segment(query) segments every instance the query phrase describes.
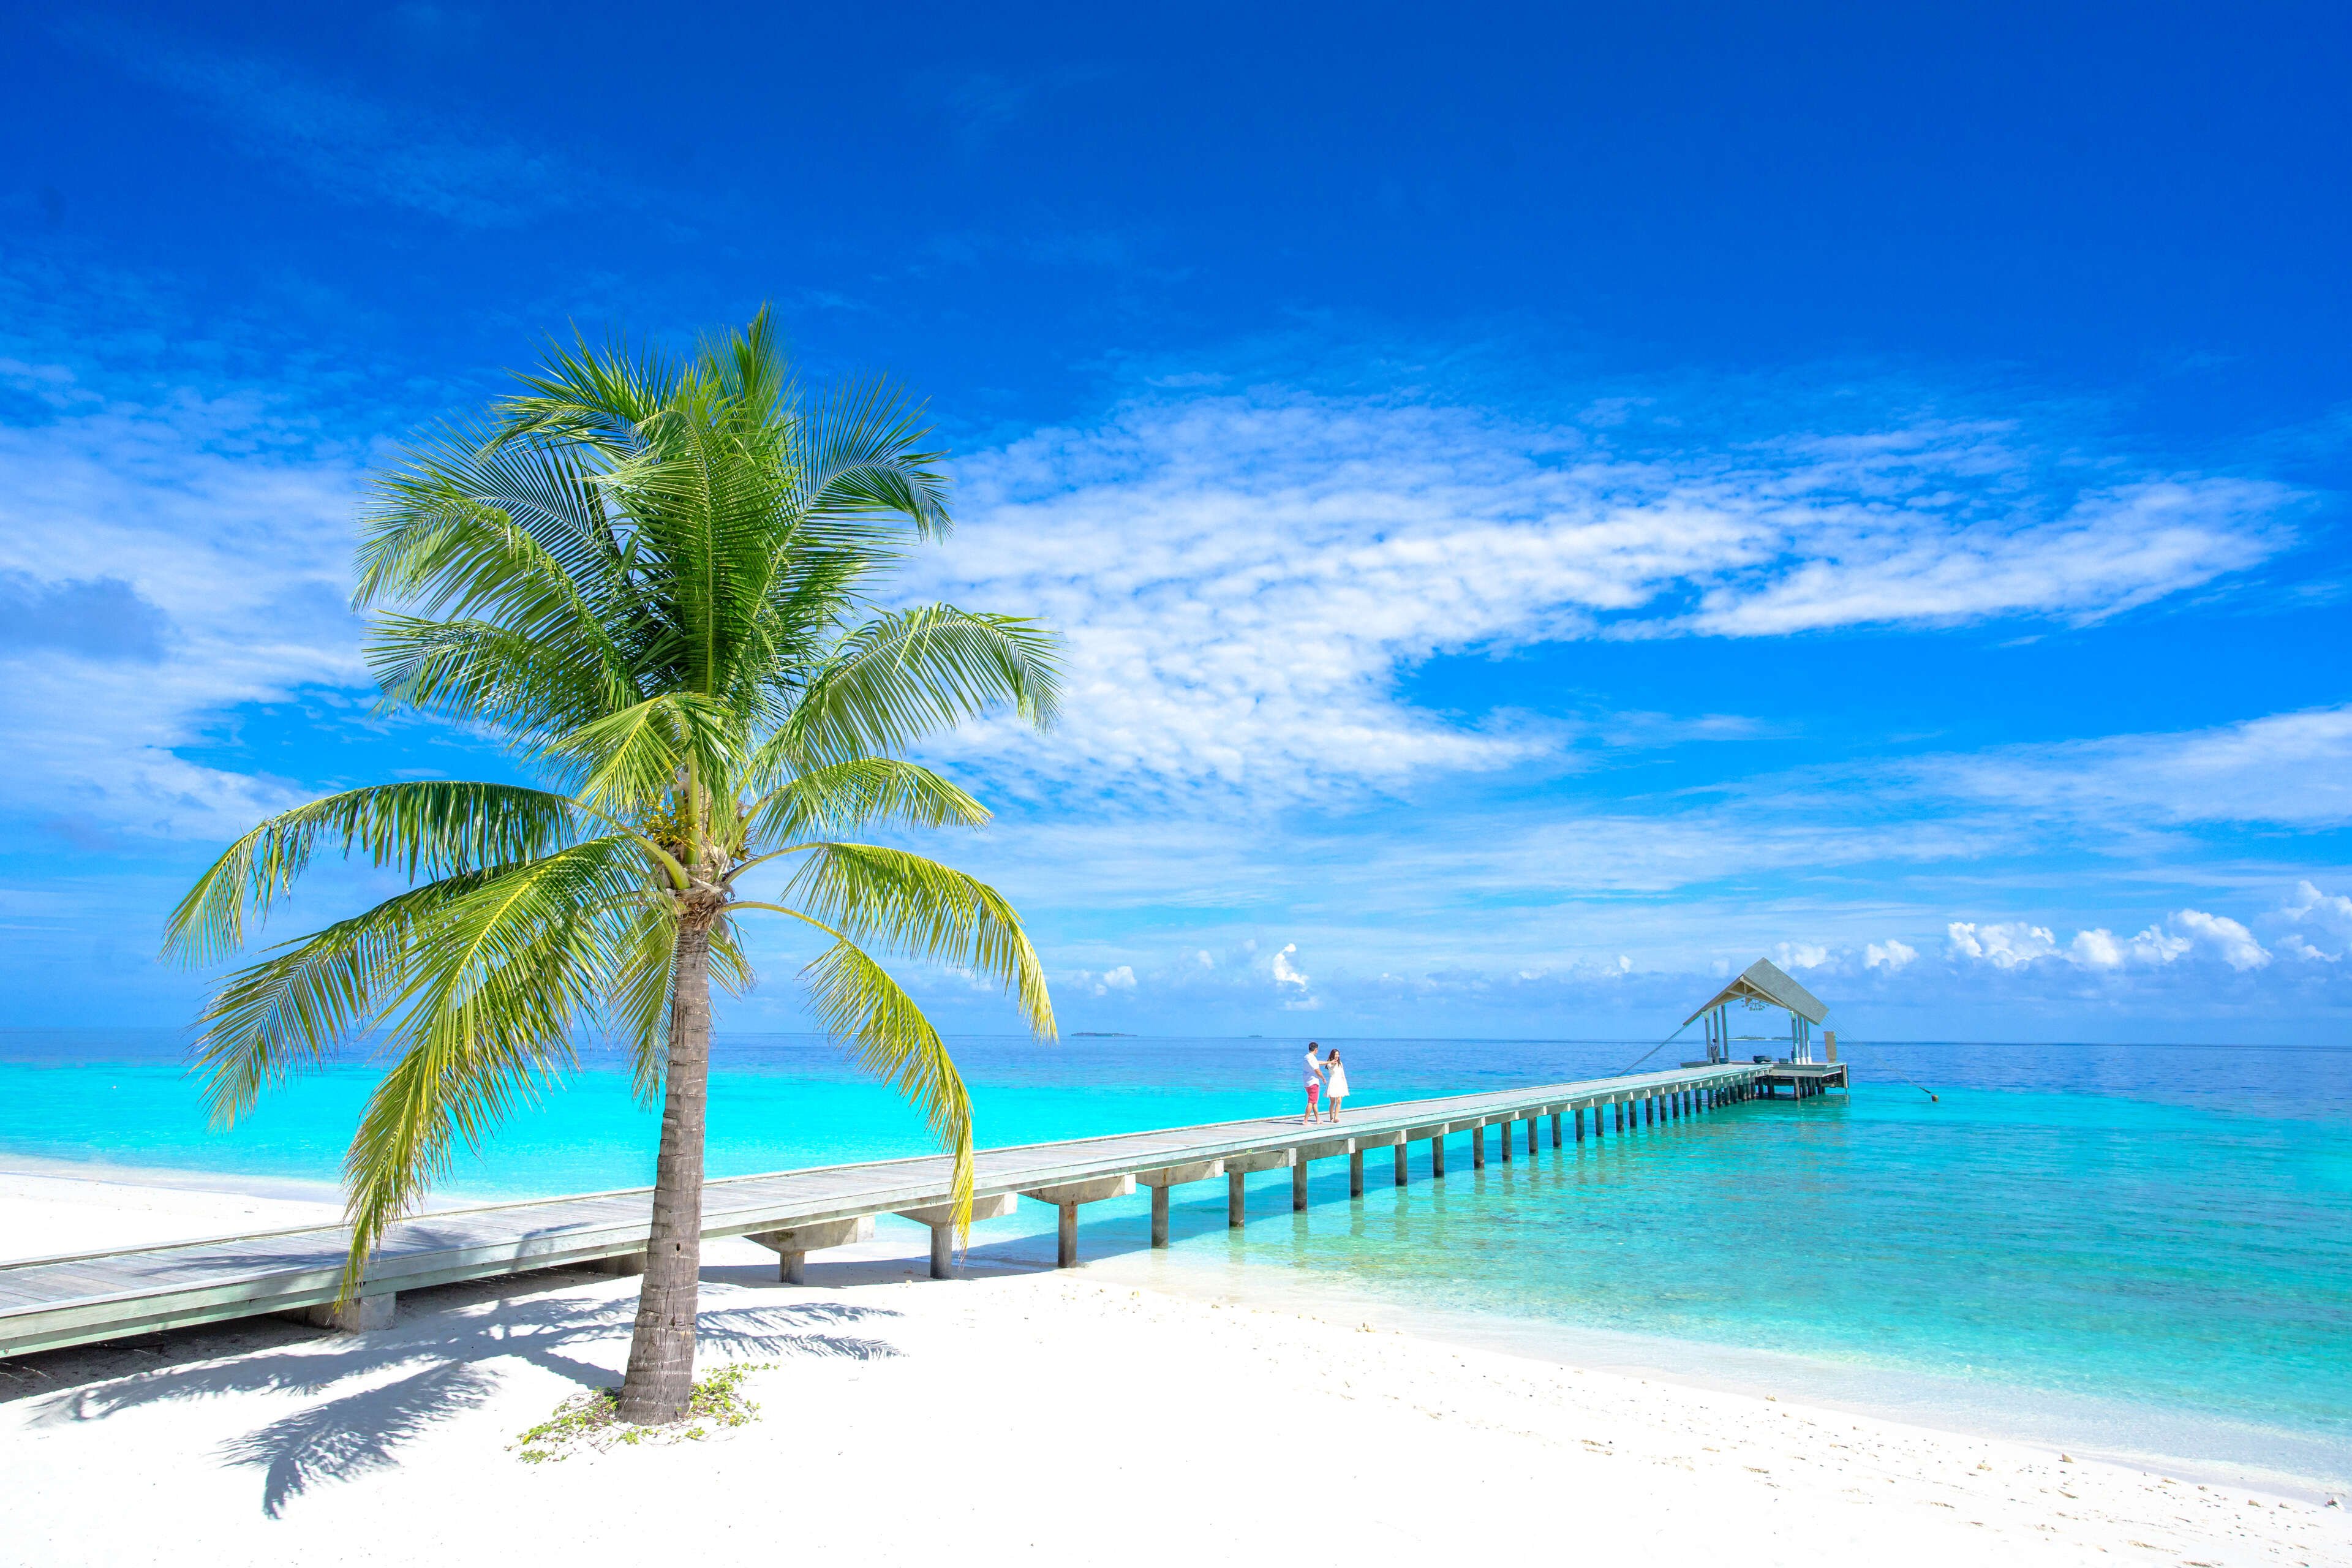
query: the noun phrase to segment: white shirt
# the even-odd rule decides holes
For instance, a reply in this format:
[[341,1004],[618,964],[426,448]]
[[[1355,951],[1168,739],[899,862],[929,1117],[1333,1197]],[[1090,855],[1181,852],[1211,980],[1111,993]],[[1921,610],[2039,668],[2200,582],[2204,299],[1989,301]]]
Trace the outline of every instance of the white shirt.
[[1321,1082],[1318,1060],[1311,1049],[1305,1056],[1307,1077],[1306,1081],[1309,1084],[1318,1084]]

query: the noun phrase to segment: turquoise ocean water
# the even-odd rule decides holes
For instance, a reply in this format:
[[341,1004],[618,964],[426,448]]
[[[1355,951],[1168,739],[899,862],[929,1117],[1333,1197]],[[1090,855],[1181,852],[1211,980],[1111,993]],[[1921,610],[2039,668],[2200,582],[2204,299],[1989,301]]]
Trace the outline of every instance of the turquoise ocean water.
[[[1172,1252],[1148,1257],[1142,1200],[1087,1211],[1087,1254],[1129,1269],[1188,1269],[1190,1279],[1360,1301],[1390,1321],[1438,1317],[1458,1331],[2026,1434],[2352,1482],[2352,1048],[1912,1045],[1848,1047],[1858,1082],[1851,1097],[1760,1104],[1471,1173],[1461,1151],[1445,1183],[1387,1185],[1386,1154],[1373,1157],[1365,1200],[1349,1201],[1344,1161],[1317,1171],[1307,1215],[1288,1214],[1286,1179],[1271,1175],[1249,1228],[1225,1229],[1222,1183],[1179,1190]],[[373,1072],[357,1062],[296,1083],[233,1133],[207,1129],[173,1036],[96,1032],[0,1034],[0,1165],[9,1157],[227,1173],[244,1179],[331,1180]],[[1301,1041],[1081,1038],[1055,1046],[973,1037],[952,1042],[971,1080],[985,1144],[1262,1115],[1290,1105]],[[916,1119],[807,1037],[743,1036],[720,1042],[713,1088],[710,1167],[719,1175],[922,1151],[928,1144]],[[447,1182],[445,1195],[522,1195],[640,1184],[649,1179],[656,1127],[613,1064],[594,1060]],[[1643,1048],[1611,1043],[1341,1040],[1359,1104],[1611,1073]],[[980,1254],[1034,1259],[1051,1211],[982,1226]]]

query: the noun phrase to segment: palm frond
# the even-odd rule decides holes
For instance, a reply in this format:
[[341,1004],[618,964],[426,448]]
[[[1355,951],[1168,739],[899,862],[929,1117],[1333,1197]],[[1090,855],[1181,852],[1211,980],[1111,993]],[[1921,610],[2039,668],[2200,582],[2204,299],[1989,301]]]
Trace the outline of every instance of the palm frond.
[[805,457],[798,484],[798,506],[812,530],[828,534],[845,527],[858,530],[855,537],[866,540],[872,518],[896,516],[911,524],[918,538],[929,541],[944,537],[951,527],[946,504],[947,480],[938,467],[945,454],[923,445],[931,433],[920,412],[897,387],[879,378],[842,384],[807,416],[802,446]]
[[247,905],[258,920],[306,869],[320,841],[341,839],[345,855],[362,850],[379,867],[394,867],[412,879],[421,875],[438,878],[534,858],[564,842],[577,828],[574,804],[563,795],[521,786],[438,781],[417,781],[341,792],[268,819],[237,840],[205,872],[166,921],[165,952],[193,965],[209,963],[242,946]]
[[445,1172],[457,1148],[478,1151],[485,1135],[555,1076],[572,1069],[575,1028],[612,991],[612,981],[627,962],[634,918],[646,900],[637,880],[635,840],[614,836],[577,844],[523,865],[501,868],[412,928],[406,982],[385,1009],[398,1016],[390,1044],[398,1058],[369,1102],[344,1163],[352,1237],[344,1283],[348,1296],[382,1233]]
[[953,1161],[952,1192],[959,1243],[968,1232],[972,1192],[972,1131],[969,1096],[960,1074],[933,1026],[916,1003],[880,965],[850,941],[836,941],[803,971],[815,1020],[825,1034],[845,1046],[856,1064],[889,1086],[917,1107]]
[[331,924],[310,937],[284,944],[269,957],[232,974],[221,984],[201,1016],[194,1068],[204,1076],[209,1114],[215,1125],[230,1125],[249,1110],[261,1089],[281,1082],[291,1071],[319,1065],[340,1044],[374,1019],[387,995],[401,990],[412,958],[411,939],[416,925],[482,885],[491,872],[476,872],[446,879],[401,893],[360,915]]
[[1050,998],[1042,969],[1016,911],[1002,894],[976,879],[919,855],[871,845],[827,842],[810,845],[782,899],[851,939],[932,962],[963,968],[1003,984],[1039,1037],[1051,1038],[1056,1031]]
[[1027,618],[971,613],[945,605],[931,605],[886,615],[859,628],[811,679],[789,725],[796,743],[814,762],[900,752],[928,734],[1005,708],[1042,729],[1055,721],[1060,700],[1058,638]]
[[740,724],[727,708],[690,693],[670,693],[591,721],[550,743],[550,752],[576,763],[580,771],[579,795],[585,804],[622,816],[643,813],[671,794],[688,773],[708,782],[728,778],[740,759]]
[[[929,768],[897,758],[864,758],[800,772],[773,787],[757,805],[749,837],[757,842],[832,836],[884,827],[983,826],[992,816],[971,795]],[[751,770],[755,789],[762,771],[761,759]]]
[[541,372],[517,377],[526,391],[501,402],[499,443],[531,438],[560,442],[578,441],[607,452],[624,454],[636,448],[643,427],[660,419],[672,408],[683,381],[680,366],[656,353],[615,342],[598,351],[575,332],[572,348],[550,343]]

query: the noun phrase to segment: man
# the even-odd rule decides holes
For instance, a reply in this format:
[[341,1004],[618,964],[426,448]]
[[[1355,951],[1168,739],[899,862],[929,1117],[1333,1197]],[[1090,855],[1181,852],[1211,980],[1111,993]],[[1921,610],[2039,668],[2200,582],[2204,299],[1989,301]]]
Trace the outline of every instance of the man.
[[1310,1041],[1306,1053],[1306,1109],[1301,1124],[1312,1123],[1318,1117],[1318,1102],[1322,1083],[1321,1076],[1322,1065],[1317,1058],[1317,1043]]

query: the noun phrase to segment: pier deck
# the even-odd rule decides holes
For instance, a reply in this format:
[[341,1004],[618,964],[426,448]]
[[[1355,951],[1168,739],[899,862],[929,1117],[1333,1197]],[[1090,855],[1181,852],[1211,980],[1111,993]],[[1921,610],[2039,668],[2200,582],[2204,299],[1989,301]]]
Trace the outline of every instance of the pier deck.
[[[389,1227],[355,1301],[334,1310],[348,1233],[341,1226],[313,1226],[154,1247],[0,1263],[0,1357],[240,1317],[294,1311],[351,1329],[388,1324],[395,1292],[562,1266],[601,1266],[618,1273],[639,1271],[649,1232],[650,1189],[643,1188],[420,1214]],[[1444,1177],[1447,1139],[1467,1134],[1474,1166],[1486,1163],[1486,1127],[1503,1127],[1499,1157],[1507,1160],[1522,1122],[1528,1153],[1535,1152],[1542,1121],[1555,1148],[1572,1137],[1610,1135],[1755,1096],[1785,1064],[1722,1063],[1607,1079],[1350,1109],[1337,1125],[1282,1116],[981,1151],[976,1156],[975,1211],[1008,1214],[1017,1195],[1055,1205],[1061,1212],[1060,1263],[1075,1263],[1077,1207],[1149,1185],[1153,1194],[1152,1245],[1166,1245],[1170,1186],[1226,1177],[1232,1224],[1242,1224],[1242,1180],[1248,1172],[1289,1169],[1294,1207],[1305,1208],[1308,1162],[1349,1157],[1352,1192],[1361,1194],[1366,1152],[1391,1149],[1396,1184],[1406,1182],[1406,1146],[1431,1142],[1430,1174]],[[786,1279],[797,1279],[803,1254],[867,1235],[873,1215],[894,1213],[933,1226],[933,1273],[946,1274],[950,1165],[944,1154],[712,1180],[704,1187],[703,1236],[748,1237],[778,1252]]]

